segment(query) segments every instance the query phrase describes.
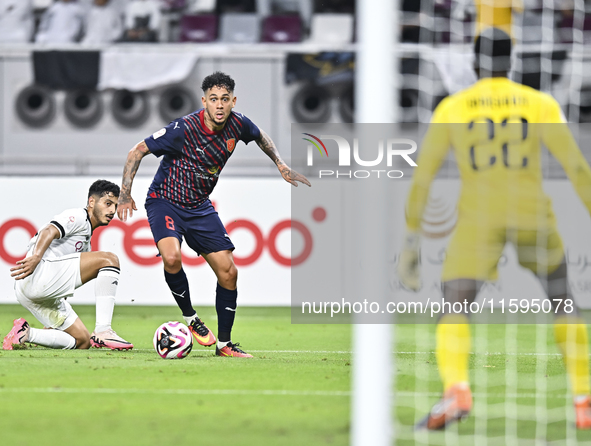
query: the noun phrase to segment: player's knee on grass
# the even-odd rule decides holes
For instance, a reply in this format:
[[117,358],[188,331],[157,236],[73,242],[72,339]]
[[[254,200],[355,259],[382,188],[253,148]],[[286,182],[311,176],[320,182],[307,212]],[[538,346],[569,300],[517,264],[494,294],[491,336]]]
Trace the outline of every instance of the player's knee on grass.
[[73,335],[76,340],[76,349],[88,349],[91,347],[90,338],[90,334],[86,327],[82,326],[75,331]]
[[64,330],[67,333],[75,339],[76,343],[76,349],[89,349],[91,345],[90,340],[90,333],[86,327],[78,317],[73,325]]
[[75,338],[76,340],[76,349],[89,349],[91,345],[90,342],[90,335],[88,335],[88,337]]
[[88,349],[91,347],[90,338],[90,333],[85,329],[79,329],[73,332],[68,333],[75,338],[76,344],[75,349]]

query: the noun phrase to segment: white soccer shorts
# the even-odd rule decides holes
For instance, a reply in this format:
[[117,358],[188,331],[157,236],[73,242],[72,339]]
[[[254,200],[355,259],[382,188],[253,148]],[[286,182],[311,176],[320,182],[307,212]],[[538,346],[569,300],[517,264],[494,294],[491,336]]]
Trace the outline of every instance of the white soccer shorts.
[[34,273],[22,280],[15,281],[15,292],[17,299],[21,305],[29,310],[35,317],[40,322],[46,327],[64,330],[70,327],[76,320],[78,316],[66,299],[73,295],[75,289],[82,285],[80,273],[80,252],[53,259],[43,259],[37,266]]

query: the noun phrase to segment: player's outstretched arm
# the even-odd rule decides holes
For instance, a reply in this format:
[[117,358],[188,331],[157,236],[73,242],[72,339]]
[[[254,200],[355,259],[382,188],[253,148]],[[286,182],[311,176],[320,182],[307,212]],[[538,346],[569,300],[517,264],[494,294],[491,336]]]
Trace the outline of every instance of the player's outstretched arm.
[[117,214],[120,220],[126,221],[128,216],[131,218],[134,210],[137,210],[136,204],[131,196],[131,191],[133,180],[136,174],[142,159],[151,152],[143,140],[131,149],[128,155],[124,168],[120,194],[118,204]]
[[281,158],[272,139],[260,128],[260,137],[256,141],[257,144],[261,149],[276,164],[283,178],[294,186],[298,187],[298,182],[311,186],[311,185],[307,178],[289,167]]
[[544,125],[543,130],[543,139],[546,146],[552,155],[558,160],[574,187],[579,197],[591,216],[591,169],[587,161],[581,152],[573,135],[566,123],[554,123],[550,125]]
[[430,126],[421,144],[421,152],[417,161],[417,166],[414,170],[410,189],[406,204],[406,214],[407,230],[402,250],[400,254],[397,271],[400,282],[407,289],[413,291],[419,291],[421,286],[419,260],[420,256],[420,234],[422,217],[428,200],[431,185],[450,147],[449,127],[445,123],[450,122],[442,108],[446,106],[443,100],[435,112]]
[[11,273],[11,277],[13,277],[17,280],[21,280],[32,274],[41,260],[45,252],[48,248],[53,240],[60,237],[60,232],[53,224],[49,224],[39,232],[34,251],[32,255],[22,260],[16,262],[16,266],[10,269]]

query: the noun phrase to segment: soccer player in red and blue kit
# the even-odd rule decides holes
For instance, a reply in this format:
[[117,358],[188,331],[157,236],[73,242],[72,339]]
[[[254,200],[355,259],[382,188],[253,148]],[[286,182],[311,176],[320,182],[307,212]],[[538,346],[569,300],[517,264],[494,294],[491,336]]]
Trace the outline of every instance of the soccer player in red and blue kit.
[[203,80],[202,109],[176,120],[139,143],[129,152],[124,169],[118,211],[119,218],[124,221],[137,209],[131,194],[132,183],[143,157],[150,153],[163,158],[149,190],[145,205],[153,236],[163,260],[165,279],[194,337],[200,345],[210,346],[216,343],[216,337],[198,316],[191,303],[188,281],[182,266],[181,243],[184,238],[191,249],[204,258],[217,276],[216,309],[218,320],[217,356],[251,357],[230,340],[237,304],[237,272],[232,253],[234,246],[209,199],[224,166],[233,152],[238,141],[246,143],[253,141],[273,160],[285,180],[295,186],[300,182],[309,186],[309,181],[302,175],[294,171],[283,162],[271,138],[243,115],[232,110],[237,102],[234,93],[235,83],[231,77],[218,71]]

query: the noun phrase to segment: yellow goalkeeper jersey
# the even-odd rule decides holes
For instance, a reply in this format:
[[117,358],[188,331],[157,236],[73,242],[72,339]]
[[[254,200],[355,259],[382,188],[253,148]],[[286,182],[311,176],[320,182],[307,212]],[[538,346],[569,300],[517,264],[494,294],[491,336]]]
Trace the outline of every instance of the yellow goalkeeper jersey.
[[541,164],[542,144],[559,161],[586,207],[591,214],[591,171],[565,121],[559,105],[551,96],[514,82],[506,78],[482,78],[472,86],[446,98],[438,105],[422,143],[407,203],[407,228],[412,231],[419,230],[424,209],[428,198],[430,186],[449,150],[453,149],[462,184],[458,205],[459,219],[472,221],[484,227],[496,228],[535,229],[556,224],[550,200],[543,189]]

